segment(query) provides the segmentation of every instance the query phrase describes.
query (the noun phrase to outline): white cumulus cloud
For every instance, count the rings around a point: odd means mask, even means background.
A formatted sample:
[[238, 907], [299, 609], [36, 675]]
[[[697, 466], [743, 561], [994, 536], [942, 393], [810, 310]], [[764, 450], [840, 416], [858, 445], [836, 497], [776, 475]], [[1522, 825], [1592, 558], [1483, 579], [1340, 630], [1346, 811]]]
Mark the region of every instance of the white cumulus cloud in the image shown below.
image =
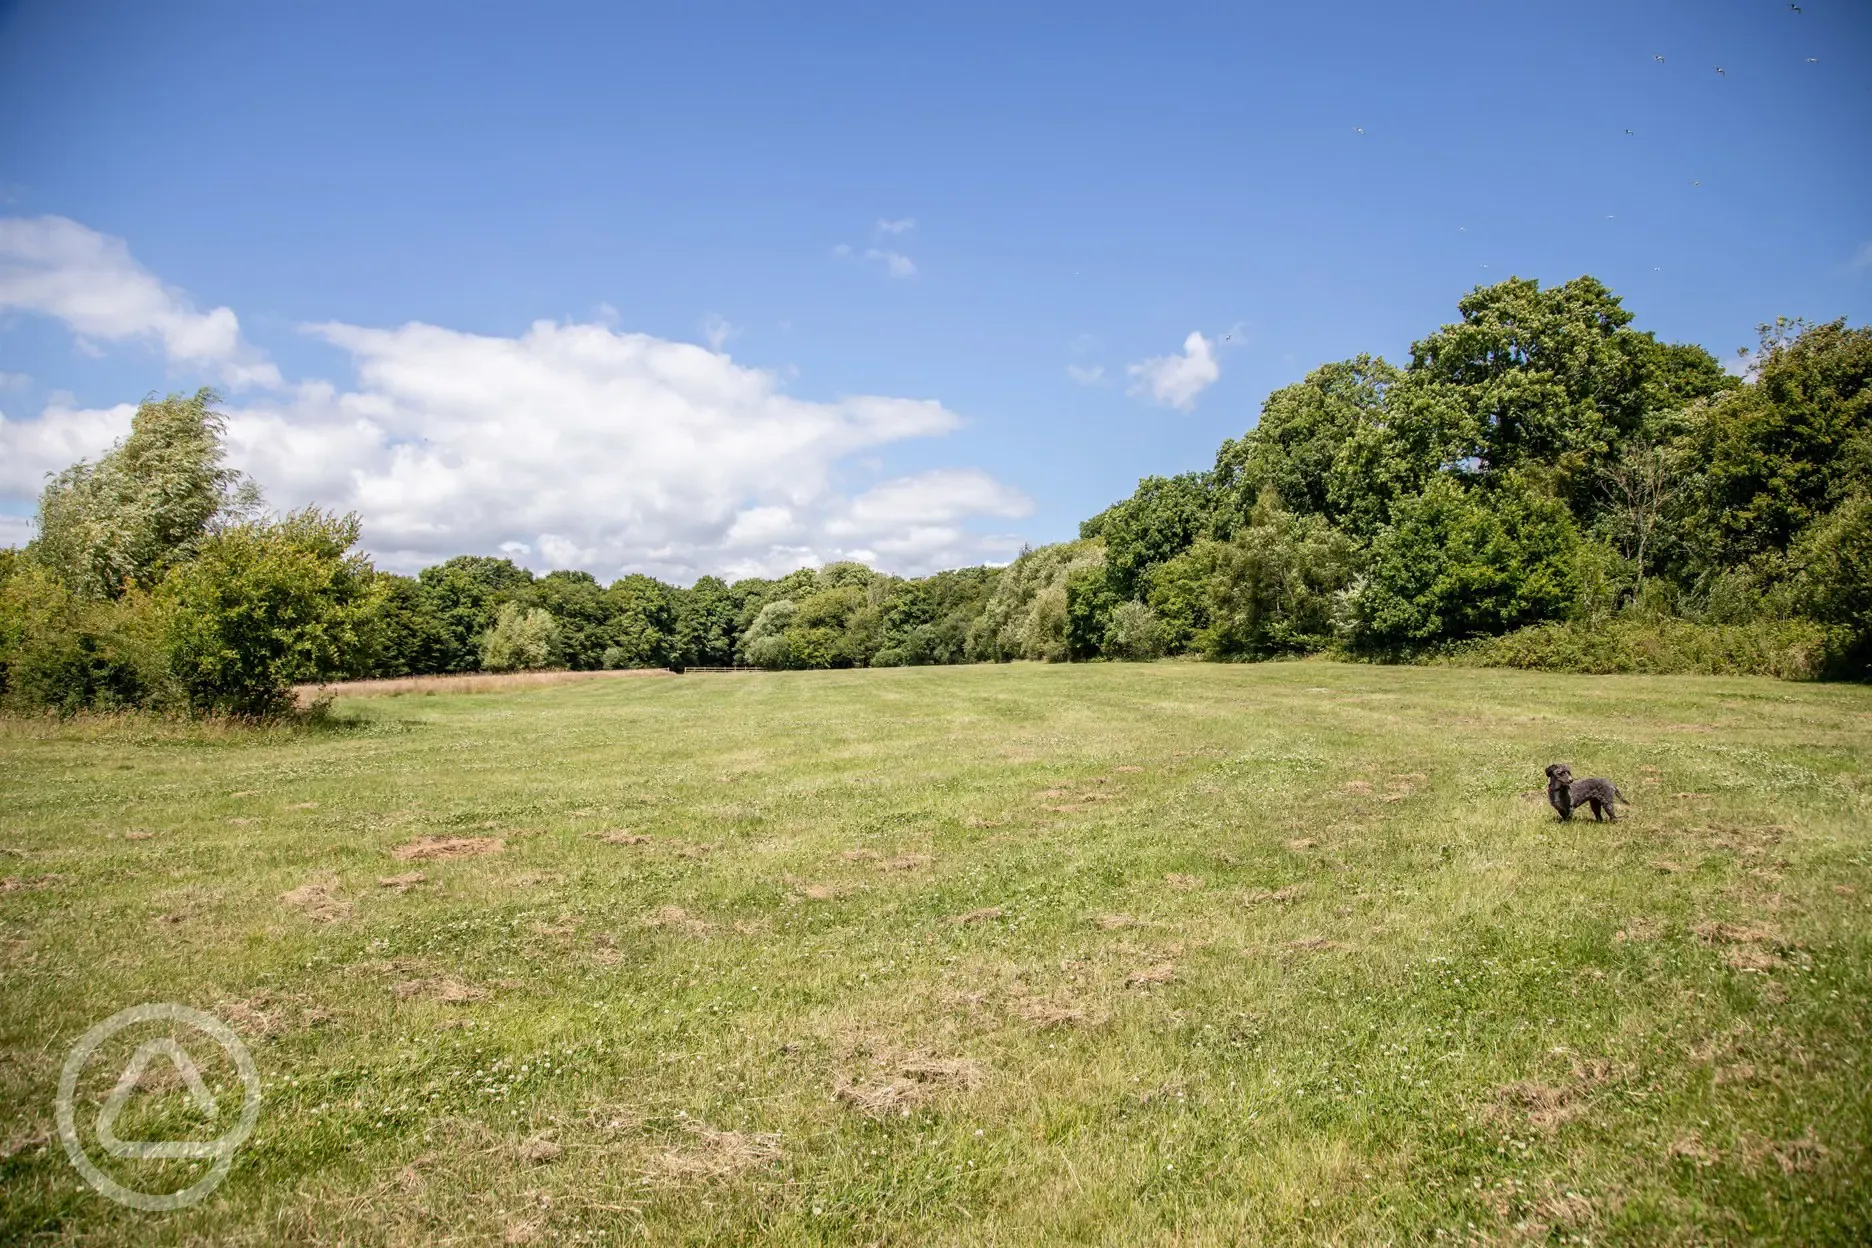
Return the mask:
[[[417, 322], [389, 329], [330, 322], [302, 328], [349, 353], [356, 377], [349, 385], [311, 379], [246, 398], [227, 410], [229, 462], [255, 477], [276, 509], [312, 504], [360, 514], [367, 547], [385, 567], [409, 571], [455, 554], [505, 552], [538, 569], [579, 566], [606, 578], [637, 570], [685, 582], [698, 574], [771, 575], [851, 557], [906, 575], [1012, 556], [1022, 540], [986, 530], [1032, 510], [1024, 496], [977, 469], [942, 469], [872, 484], [877, 450], [904, 440], [940, 436], [960, 426], [960, 417], [935, 400], [867, 395], [819, 401], [790, 396], [779, 373], [739, 364], [720, 350], [733, 328], [717, 317], [704, 322], [708, 347], [617, 330], [606, 315], [591, 323], [538, 322], [514, 337], [479, 335]], [[88, 411], [57, 395], [35, 418], [0, 417], [0, 521], [11, 536], [52, 471], [100, 454], [128, 433], [133, 405]], [[15, 305], [54, 311], [92, 339], [114, 340], [163, 325], [162, 316], [102, 312], [63, 292], [92, 288], [100, 254], [159, 295], [147, 307], [187, 310], [187, 301], [136, 266], [122, 245], [71, 225], [92, 242], [72, 248], [77, 278], [52, 265], [14, 292]]]
[[201, 367], [231, 387], [279, 385], [280, 373], [264, 354], [242, 340], [237, 317], [227, 306], [200, 313], [182, 293], [166, 286], [134, 259], [124, 241], [95, 231], [61, 216], [0, 219], [0, 309], [14, 309], [56, 317], [80, 337], [80, 345], [95, 348], [96, 341], [155, 340], [174, 363]]
[[[366, 544], [386, 567], [410, 570], [458, 553], [504, 551], [537, 568], [581, 566], [605, 578], [636, 570], [685, 581], [700, 574], [768, 575], [854, 556], [906, 575], [1006, 556], [1020, 547], [1020, 538], [976, 533], [968, 522], [1025, 515], [1026, 498], [978, 469], [937, 470], [851, 492], [840, 486], [847, 456], [956, 429], [960, 417], [935, 401], [863, 395], [819, 403], [786, 395], [771, 372], [744, 366], [704, 347], [583, 324], [537, 323], [519, 337], [488, 337], [418, 323], [386, 330], [331, 323], [311, 330], [352, 354], [360, 383], [349, 390], [318, 381], [228, 411], [229, 462], [254, 476], [276, 508], [315, 504], [361, 514]], [[100, 411], [55, 406], [31, 421], [0, 420], [0, 502], [27, 504], [42, 486], [44, 471], [95, 456], [128, 431], [131, 406]]]
[[1074, 364], [1068, 364], [1065, 370], [1071, 379], [1082, 385], [1103, 385], [1105, 378], [1105, 371], [1103, 365], [1082, 366]]
[[19, 420], [0, 413], [0, 496], [23, 506], [37, 499], [48, 474], [55, 473], [82, 459], [92, 459], [129, 433], [135, 405], [121, 404], [105, 410], [75, 408], [68, 396], [57, 396], [36, 420]]
[[893, 234], [901, 234], [914, 229], [917, 222], [912, 218], [890, 219], [881, 219], [876, 222], [876, 231], [880, 233]]
[[1152, 358], [1127, 366], [1127, 374], [1137, 379], [1127, 393], [1148, 397], [1155, 403], [1187, 411], [1191, 409], [1198, 395], [1220, 377], [1220, 367], [1215, 355], [1215, 344], [1198, 331], [1192, 331], [1185, 340], [1182, 353]]

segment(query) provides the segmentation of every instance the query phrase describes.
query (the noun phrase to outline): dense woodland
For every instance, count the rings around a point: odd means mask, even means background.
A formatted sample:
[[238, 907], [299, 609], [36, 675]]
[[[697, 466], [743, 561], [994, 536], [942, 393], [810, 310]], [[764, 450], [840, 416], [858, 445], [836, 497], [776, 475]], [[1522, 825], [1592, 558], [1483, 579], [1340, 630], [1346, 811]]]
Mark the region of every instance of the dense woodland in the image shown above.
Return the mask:
[[359, 520], [318, 511], [270, 515], [254, 485], [225, 467], [213, 392], [144, 403], [128, 438], [95, 463], [78, 463], [47, 483], [32, 544], [0, 553], [0, 703], [13, 710], [145, 707], [264, 716], [288, 707], [294, 681], [515, 669], [730, 666], [823, 668], [1036, 660], [1149, 659], [1181, 653], [1228, 661], [1324, 652], [1383, 661], [1445, 660], [1597, 671], [1726, 671], [1864, 679], [1872, 667], [1872, 329], [1776, 320], [1736, 377], [1700, 346], [1658, 342], [1599, 281], [1585, 277], [1548, 289], [1522, 279], [1475, 290], [1459, 303], [1460, 318], [1415, 343], [1407, 365], [1367, 356], [1325, 365], [1268, 397], [1251, 429], [1221, 446], [1210, 469], [1142, 480], [1134, 494], [1084, 522], [1077, 540], [1027, 551], [1005, 568], [974, 567], [908, 581], [848, 563], [729, 584], [709, 576], [684, 589], [634, 574], [604, 586], [581, 570], [536, 575], [506, 559], [464, 554], [409, 577], [377, 571], [357, 550]]

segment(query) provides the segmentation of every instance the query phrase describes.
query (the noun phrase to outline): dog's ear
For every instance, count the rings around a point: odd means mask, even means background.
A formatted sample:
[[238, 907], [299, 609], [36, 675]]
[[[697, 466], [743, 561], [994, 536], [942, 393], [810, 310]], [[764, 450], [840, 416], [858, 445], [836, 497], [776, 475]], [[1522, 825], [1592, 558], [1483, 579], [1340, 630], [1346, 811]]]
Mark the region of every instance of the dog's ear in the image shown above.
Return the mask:
[[1559, 768], [1559, 764], [1550, 764], [1545, 769], [1546, 776], [1550, 779], [1554, 778], [1556, 772]]

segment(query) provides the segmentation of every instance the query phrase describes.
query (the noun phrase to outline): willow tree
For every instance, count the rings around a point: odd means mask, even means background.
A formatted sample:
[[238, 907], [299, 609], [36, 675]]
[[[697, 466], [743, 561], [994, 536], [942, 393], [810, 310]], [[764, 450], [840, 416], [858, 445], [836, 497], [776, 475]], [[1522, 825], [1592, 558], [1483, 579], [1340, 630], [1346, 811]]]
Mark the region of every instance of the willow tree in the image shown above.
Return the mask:
[[55, 476], [43, 491], [38, 508], [38, 536], [29, 547], [32, 557], [82, 598], [117, 598], [130, 588], [152, 589], [172, 567], [189, 559], [215, 527], [251, 518], [259, 511], [259, 491], [243, 474], [224, 465], [225, 419], [216, 408], [220, 396], [207, 387], [190, 396], [174, 395], [140, 404], [129, 435], [94, 463], [81, 461]]

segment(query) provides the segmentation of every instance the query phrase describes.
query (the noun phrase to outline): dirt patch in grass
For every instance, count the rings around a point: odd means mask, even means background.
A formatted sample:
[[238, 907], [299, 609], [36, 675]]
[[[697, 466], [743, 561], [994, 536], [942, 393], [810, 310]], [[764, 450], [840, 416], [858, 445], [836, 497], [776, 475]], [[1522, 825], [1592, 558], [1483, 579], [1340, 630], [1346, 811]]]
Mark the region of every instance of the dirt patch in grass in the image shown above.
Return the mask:
[[1296, 838], [1288, 841], [1285, 846], [1291, 851], [1297, 853], [1305, 852], [1317, 848], [1319, 842], [1312, 838]]
[[564, 1147], [550, 1137], [550, 1133], [542, 1132], [531, 1136], [521, 1142], [515, 1150], [521, 1161], [529, 1165], [543, 1165], [556, 1160], [564, 1154]]
[[685, 1125], [690, 1138], [681, 1144], [652, 1155], [644, 1177], [653, 1182], [704, 1182], [729, 1178], [750, 1170], [777, 1162], [783, 1157], [778, 1134], [715, 1130], [699, 1122]]
[[1496, 1101], [1497, 1118], [1511, 1122], [1520, 1118], [1543, 1133], [1552, 1133], [1585, 1109], [1572, 1089], [1531, 1080], [1521, 1080], [1507, 1085], [1498, 1091]]
[[390, 876], [379, 877], [378, 882], [379, 887], [390, 889], [400, 895], [406, 893], [416, 886], [425, 883], [427, 878], [424, 873], [414, 871]]
[[1304, 886], [1297, 883], [1272, 890], [1258, 890], [1243, 894], [1240, 900], [1243, 905], [1256, 905], [1266, 903], [1284, 904], [1296, 900], [1304, 894]]
[[691, 915], [680, 906], [666, 905], [644, 918], [641, 924], [651, 929], [669, 931], [695, 938], [705, 938], [712, 929], [712, 925]]
[[1169, 873], [1164, 876], [1165, 883], [1172, 889], [1176, 891], [1187, 892], [1199, 890], [1203, 887], [1203, 880], [1196, 876], [1184, 873]]
[[1771, 1158], [1784, 1175], [1812, 1172], [1820, 1168], [1829, 1155], [1829, 1151], [1817, 1137], [1810, 1124], [1801, 1137], [1779, 1141], [1750, 1137], [1746, 1137], [1737, 1151], [1744, 1165], [1751, 1170], [1758, 1169]]
[[243, 998], [225, 998], [215, 1003], [214, 1014], [244, 1037], [251, 1039], [271, 1040], [297, 1026], [305, 1027], [314, 1026], [329, 1020], [330, 1015], [322, 1009], [306, 1007], [303, 1002], [279, 993], [264, 990]]
[[497, 837], [449, 837], [423, 836], [394, 848], [391, 855], [400, 861], [411, 862], [432, 861], [477, 856], [501, 852], [505, 846], [504, 839]]
[[841, 1072], [834, 1077], [834, 1097], [871, 1117], [907, 1116], [912, 1107], [922, 1104], [944, 1092], [977, 1088], [986, 1080], [981, 1066], [970, 1059], [942, 1057], [921, 1051], [898, 1052], [887, 1050], [876, 1055], [855, 1074]]
[[1663, 934], [1664, 926], [1659, 920], [1643, 916], [1634, 916], [1625, 920], [1614, 934], [1614, 940], [1620, 943], [1636, 943], [1654, 940]]
[[330, 876], [322, 876], [280, 895], [280, 901], [298, 910], [311, 920], [321, 923], [335, 922], [347, 916], [353, 908], [352, 903], [337, 896], [337, 878]]
[[5, 894], [24, 891], [40, 891], [54, 887], [62, 877], [56, 873], [46, 873], [33, 878], [12, 876], [0, 879], [0, 894]]
[[626, 846], [640, 845], [649, 843], [650, 838], [646, 836], [625, 830], [619, 829], [603, 833], [597, 839], [608, 844]]
[[1699, 942], [1706, 945], [1724, 947], [1724, 962], [1737, 971], [1755, 973], [1772, 971], [1786, 964], [1778, 953], [1762, 946], [1784, 944], [1781, 934], [1769, 928], [1711, 920], [1697, 923], [1691, 929]]
[[123, 832], [123, 839], [130, 841], [137, 841], [150, 839], [154, 837], [155, 833], [146, 829], [131, 829]]
[[1695, 924], [1691, 929], [1699, 942], [1712, 945], [1725, 944], [1745, 944], [1780, 943], [1780, 934], [1767, 928], [1716, 921], [1705, 921]]
[[928, 866], [934, 861], [931, 855], [918, 853], [907, 853], [879, 861], [876, 867], [881, 871], [891, 872], [919, 870]]
[[839, 899], [852, 891], [850, 886], [818, 883], [796, 886], [796, 894], [810, 901], [821, 902]]
[[1127, 975], [1125, 983], [1129, 986], [1147, 988], [1169, 982], [1176, 977], [1176, 968], [1174, 963], [1166, 961], [1136, 970]]
[[1720, 1159], [1719, 1154], [1704, 1143], [1697, 1132], [1692, 1131], [1680, 1136], [1672, 1142], [1666, 1151], [1666, 1156], [1672, 1160], [1683, 1160], [1704, 1168], [1712, 1166]]
[[1318, 936], [1285, 942], [1284, 949], [1305, 952], [1321, 952], [1346, 950], [1349, 946], [1341, 942]]
[[1777, 955], [1754, 946], [1737, 946], [1727, 950], [1724, 955], [1724, 961], [1733, 969], [1744, 972], [1765, 972], [1777, 969], [1785, 965], [1784, 961]]
[[455, 978], [445, 976], [404, 981], [391, 985], [391, 992], [398, 1000], [427, 999], [446, 1004], [463, 1004], [486, 998], [486, 990], [463, 983]]
[[958, 925], [964, 925], [1002, 918], [1004, 914], [1003, 908], [996, 906], [988, 906], [979, 908], [954, 917], [951, 921]]
[[1010, 1007], [1018, 1017], [1043, 1029], [1100, 1025], [1108, 1019], [1109, 1015], [1071, 1000], [1057, 997], [1027, 997], [1014, 1000]]
[[878, 860], [881, 856], [876, 850], [860, 847], [846, 850], [840, 856], [847, 862], [866, 862]]
[[1555, 1085], [1532, 1079], [1515, 1081], [1499, 1089], [1487, 1116], [1499, 1124], [1511, 1127], [1522, 1121], [1545, 1134], [1551, 1134], [1586, 1111], [1589, 1093], [1615, 1079], [1616, 1071], [1609, 1059], [1595, 1058], [1573, 1065], [1564, 1084]]

